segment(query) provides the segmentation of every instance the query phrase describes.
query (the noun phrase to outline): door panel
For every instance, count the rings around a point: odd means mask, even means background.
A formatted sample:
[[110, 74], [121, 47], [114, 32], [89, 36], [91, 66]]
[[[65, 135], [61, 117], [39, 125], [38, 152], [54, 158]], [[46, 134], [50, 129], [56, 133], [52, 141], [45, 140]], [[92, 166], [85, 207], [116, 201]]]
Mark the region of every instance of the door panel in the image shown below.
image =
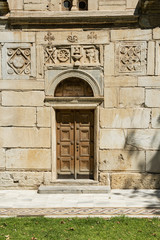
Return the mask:
[[59, 178], [75, 178], [73, 179], [82, 178], [93, 178], [93, 171], [94, 165], [93, 167], [94, 157], [94, 112], [90, 110], [58, 110], [57, 113], [57, 172]]
[[57, 173], [65, 176], [66, 175], [70, 176], [74, 175], [74, 117], [73, 112], [69, 111], [64, 111], [62, 112], [57, 112], [57, 154], [58, 152], [57, 159]]

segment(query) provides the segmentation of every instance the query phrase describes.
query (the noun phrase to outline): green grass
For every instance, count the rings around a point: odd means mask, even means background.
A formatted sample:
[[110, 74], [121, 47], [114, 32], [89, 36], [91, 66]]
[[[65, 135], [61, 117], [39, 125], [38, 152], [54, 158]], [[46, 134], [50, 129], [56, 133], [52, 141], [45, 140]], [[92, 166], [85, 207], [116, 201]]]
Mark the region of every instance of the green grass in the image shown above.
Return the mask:
[[156, 239], [160, 240], [160, 219], [155, 218], [153, 219], [141, 219], [121, 217], [114, 218], [108, 219], [95, 218], [91, 218], [81, 219], [77, 218], [59, 219], [37, 218], [0, 218], [0, 240], [104, 240], [149, 240]]

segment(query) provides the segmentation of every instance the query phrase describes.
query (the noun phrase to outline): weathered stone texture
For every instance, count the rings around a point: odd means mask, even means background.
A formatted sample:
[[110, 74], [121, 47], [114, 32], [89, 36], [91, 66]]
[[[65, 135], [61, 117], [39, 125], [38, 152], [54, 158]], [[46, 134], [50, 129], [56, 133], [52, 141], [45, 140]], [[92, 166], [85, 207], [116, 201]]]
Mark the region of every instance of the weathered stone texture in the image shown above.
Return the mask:
[[100, 148], [103, 149], [123, 149], [125, 145], [126, 139], [125, 135], [125, 131], [124, 131], [120, 129], [114, 130], [116, 129], [110, 130], [109, 129], [107, 130], [105, 129], [100, 131]]
[[152, 30], [148, 30], [134, 29], [125, 29], [121, 30], [111, 30], [111, 41], [115, 41], [122, 40], [126, 41], [128, 40], [132, 41], [130, 40], [151, 40], [152, 38]]
[[101, 172], [100, 175], [99, 179], [100, 178], [99, 180], [100, 182], [100, 185], [109, 186], [110, 188], [110, 174], [109, 173], [105, 173]]
[[0, 89], [3, 90], [25, 90], [23, 91], [30, 90], [30, 91], [37, 90], [44, 90], [44, 81], [25, 80], [16, 80], [12, 81], [8, 80], [2, 80], [4, 81], [0, 81]]
[[12, 149], [6, 151], [6, 169], [27, 169], [44, 170], [50, 170], [51, 168], [51, 150], [47, 149]]
[[106, 76], [110, 76], [114, 75], [115, 71], [115, 58], [114, 54], [115, 50], [115, 47], [113, 43], [109, 43], [111, 44], [105, 46], [104, 57], [104, 75]]
[[139, 0], [135, 0], [129, 1], [131, 0], [126, 0], [126, 8], [131, 9], [135, 9], [137, 6], [139, 2]]
[[160, 174], [153, 174], [155, 175], [149, 174], [131, 173], [112, 173], [111, 176], [111, 188], [114, 189], [159, 189], [160, 187]]
[[40, 91], [24, 92], [5, 91], [4, 91], [2, 93], [2, 105], [5, 106], [43, 106], [44, 104], [44, 92]]
[[158, 27], [156, 28], [154, 28], [153, 31], [153, 39], [158, 40], [160, 40], [160, 28]]
[[149, 109], [142, 108], [138, 109], [130, 108], [128, 109], [101, 109], [100, 114], [100, 126], [103, 128], [147, 128], [149, 127], [150, 119], [150, 114], [151, 110]]
[[35, 126], [36, 122], [36, 108], [30, 107], [31, 108], [13, 107], [0, 107], [0, 126], [25, 126]]
[[36, 187], [43, 183], [43, 171], [42, 173], [40, 172], [0, 172], [0, 188], [2, 189], [4, 187], [12, 187], [16, 188], [17, 187], [21, 187], [26, 188], [24, 187], [38, 188]]
[[4, 169], [6, 164], [5, 154], [5, 150], [4, 149], [0, 149], [0, 169]]
[[123, 107], [130, 107], [141, 106], [144, 104], [145, 98], [144, 100], [145, 96], [145, 92], [144, 88], [121, 88], [120, 91], [120, 106]]
[[160, 84], [159, 77], [155, 76], [147, 76], [143, 77], [138, 77], [138, 86], [143, 87], [160, 87]]
[[51, 115], [50, 108], [46, 107], [42, 107], [44, 108], [37, 108], [37, 126], [40, 127], [50, 127], [51, 125]]
[[0, 92], [0, 106], [2, 103], [2, 92]]
[[152, 128], [160, 128], [160, 109], [158, 108], [153, 108], [152, 111]]
[[160, 107], [160, 89], [146, 89], [146, 94], [145, 105], [148, 107]]
[[99, 169], [102, 171], [135, 171], [144, 172], [145, 170], [145, 152], [143, 151], [134, 151], [116, 150], [105, 150], [100, 152], [100, 158]]
[[146, 171], [152, 173], [159, 173], [160, 171], [160, 151], [147, 151], [146, 154]]
[[[6, 32], [1, 32], [0, 37], [0, 42], [9, 43], [15, 43], [13, 42], [18, 43], [16, 42], [24, 43], [35, 42], [35, 32], [30, 32], [14, 31], [16, 32], [8, 31], [4, 31]], [[14, 0], [15, 5], [16, 7], [16, 5], [15, 1], [19, 2], [24, 0]]]
[[106, 108], [109, 107], [117, 107], [118, 105], [119, 93], [119, 89], [117, 88], [105, 88], [104, 91], [104, 105]]
[[14, 147], [25, 148], [25, 147], [29, 148], [50, 148], [51, 145], [50, 140], [50, 129], [46, 128], [36, 129], [38, 128], [31, 128], [13, 127], [10, 127], [6, 128], [0, 128], [0, 146], [2, 146], [8, 148]]
[[138, 80], [136, 76], [105, 76], [104, 81], [105, 88], [106, 87], [126, 87], [124, 86], [129, 87], [134, 87], [138, 85]]
[[129, 146], [134, 147], [140, 149], [144, 149], [149, 150], [149, 149], [153, 150], [157, 150], [160, 149], [160, 130], [158, 129], [145, 129], [143, 130], [128, 130], [127, 133], [127, 138], [126, 145], [131, 145]]
[[155, 71], [155, 42], [151, 41], [149, 41], [148, 44], [148, 50], [147, 65], [147, 75], [154, 75]]

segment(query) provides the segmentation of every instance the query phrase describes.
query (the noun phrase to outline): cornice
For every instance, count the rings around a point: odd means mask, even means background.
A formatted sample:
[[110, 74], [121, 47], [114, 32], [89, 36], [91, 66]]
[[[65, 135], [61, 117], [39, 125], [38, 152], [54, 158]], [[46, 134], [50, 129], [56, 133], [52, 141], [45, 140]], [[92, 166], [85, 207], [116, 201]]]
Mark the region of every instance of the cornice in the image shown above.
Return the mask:
[[72, 12], [37, 12], [29, 12], [19, 11], [17, 12], [11, 12], [9, 16], [8, 17], [8, 21], [10, 25], [28, 25], [35, 24], [40, 25], [44, 24], [59, 25], [65, 26], [63, 25], [90, 25], [107, 24], [114, 23], [112, 24], [126, 23], [131, 22], [129, 23], [134, 23], [138, 22], [138, 18], [139, 16], [133, 13], [135, 12], [131, 11], [120, 11], [110, 12], [104, 11]]

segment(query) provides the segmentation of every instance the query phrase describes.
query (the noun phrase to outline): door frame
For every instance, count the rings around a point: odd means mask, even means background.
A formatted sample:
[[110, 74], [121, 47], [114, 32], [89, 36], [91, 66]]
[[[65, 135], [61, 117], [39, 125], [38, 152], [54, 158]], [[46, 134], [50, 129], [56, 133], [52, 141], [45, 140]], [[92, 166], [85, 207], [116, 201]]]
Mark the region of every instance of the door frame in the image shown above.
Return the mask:
[[67, 110], [77, 110], [79, 109], [84, 110], [91, 109], [89, 110], [94, 110], [94, 181], [98, 181], [98, 172], [99, 152], [99, 103], [94, 103], [86, 104], [80, 103], [72, 104], [56, 103], [51, 105], [51, 129], [52, 153], [52, 160], [51, 173], [52, 171], [51, 178], [51, 182], [55, 182], [58, 180], [57, 177], [57, 160], [56, 143], [57, 145], [56, 136], [56, 110], [58, 109]]

